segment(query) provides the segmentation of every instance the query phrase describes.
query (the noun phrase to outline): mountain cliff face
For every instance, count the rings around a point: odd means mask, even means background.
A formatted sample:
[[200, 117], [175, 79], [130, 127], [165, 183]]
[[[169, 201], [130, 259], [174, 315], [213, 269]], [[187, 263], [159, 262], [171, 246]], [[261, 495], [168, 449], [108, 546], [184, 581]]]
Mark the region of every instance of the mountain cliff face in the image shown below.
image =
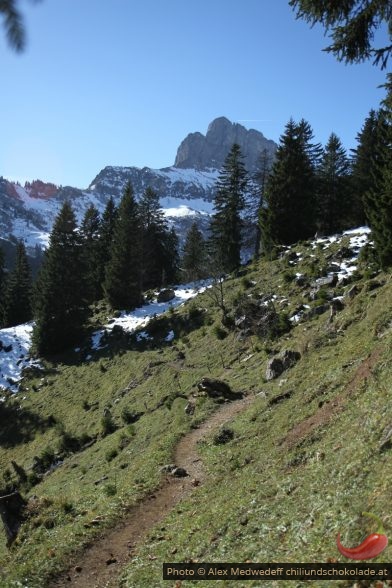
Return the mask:
[[211, 122], [205, 136], [198, 132], [189, 134], [179, 146], [175, 162], [175, 167], [184, 168], [191, 168], [202, 170], [211, 168], [220, 169], [233, 143], [238, 143], [245, 158], [245, 164], [249, 172], [256, 172], [258, 157], [265, 148], [271, 155], [276, 151], [276, 145], [274, 141], [266, 139], [262, 133], [253, 129], [248, 130], [243, 126], [237, 123], [231, 123], [226, 117], [220, 117]]
[[110, 196], [118, 203], [128, 182], [132, 184], [136, 197], [140, 197], [144, 190], [149, 186], [157, 192], [168, 222], [175, 227], [182, 242], [191, 224], [196, 220], [201, 229], [207, 231], [213, 206], [215, 184], [221, 167], [228, 152], [235, 141], [239, 144], [245, 156], [245, 162], [249, 171], [254, 171], [259, 155], [264, 148], [273, 154], [277, 144], [268, 140], [258, 131], [245, 129], [242, 125], [232, 123], [222, 116], [211, 123], [205, 136], [200, 133], [192, 133], [180, 144], [174, 166], [161, 169], [107, 166], [99, 172], [85, 191], [71, 186], [60, 187], [40, 181], [28, 182], [23, 186], [0, 177], [0, 238], [9, 240], [23, 239], [28, 249], [33, 252], [36, 245], [46, 247], [53, 222], [63, 202], [68, 199], [73, 206], [80, 222], [89, 206], [93, 203], [102, 213]]

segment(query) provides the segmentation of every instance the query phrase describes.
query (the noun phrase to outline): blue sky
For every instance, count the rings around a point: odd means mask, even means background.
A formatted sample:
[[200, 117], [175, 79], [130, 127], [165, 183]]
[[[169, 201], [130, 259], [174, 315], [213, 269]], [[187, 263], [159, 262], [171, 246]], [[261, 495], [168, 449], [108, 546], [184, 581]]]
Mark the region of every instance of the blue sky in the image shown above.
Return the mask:
[[0, 97], [1, 129], [0, 154], [0, 176], [21, 181], [37, 179], [85, 188], [105, 165], [165, 167], [173, 164], [178, 145], [189, 132], [205, 132], [212, 119], [221, 116], [259, 130], [267, 137], [277, 141], [290, 117], [308, 119], [318, 140], [325, 143], [333, 130], [348, 149], [355, 146], [355, 138], [371, 108], [377, 108], [385, 92], [377, 87], [384, 82], [385, 74], [369, 63], [349, 67], [337, 62], [333, 56], [321, 51], [328, 43], [323, 30], [296, 20], [287, 0], [46, 0], [37, 4], [19, 0], [28, 33], [28, 46], [20, 56], [10, 50], [0, 29], [0, 63], [2, 78]]

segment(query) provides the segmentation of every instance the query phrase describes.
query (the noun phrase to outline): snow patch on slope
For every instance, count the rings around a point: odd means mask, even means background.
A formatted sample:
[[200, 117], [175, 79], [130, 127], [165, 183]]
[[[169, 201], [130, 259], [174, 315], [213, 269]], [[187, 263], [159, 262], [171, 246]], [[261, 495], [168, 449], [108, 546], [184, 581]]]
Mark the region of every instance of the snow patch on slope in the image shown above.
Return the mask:
[[17, 391], [19, 383], [22, 377], [22, 371], [27, 367], [40, 367], [39, 361], [33, 359], [29, 356], [33, 326], [32, 322], [27, 323], [10, 328], [0, 330], [0, 339], [1, 343], [0, 350], [0, 388], [8, 388], [13, 391]]
[[188, 300], [194, 297], [209, 287], [211, 282], [207, 280], [200, 281], [174, 287], [175, 297], [168, 302], [159, 302], [155, 301], [138, 308], [130, 312], [123, 311], [118, 318], [112, 319], [106, 324], [104, 328], [97, 331], [92, 335], [91, 349], [96, 350], [101, 348], [101, 340], [102, 336], [113, 329], [116, 325], [122, 327], [126, 332], [131, 333], [137, 329], [143, 327], [153, 318], [162, 314], [167, 311], [170, 307], [174, 308], [183, 304]]

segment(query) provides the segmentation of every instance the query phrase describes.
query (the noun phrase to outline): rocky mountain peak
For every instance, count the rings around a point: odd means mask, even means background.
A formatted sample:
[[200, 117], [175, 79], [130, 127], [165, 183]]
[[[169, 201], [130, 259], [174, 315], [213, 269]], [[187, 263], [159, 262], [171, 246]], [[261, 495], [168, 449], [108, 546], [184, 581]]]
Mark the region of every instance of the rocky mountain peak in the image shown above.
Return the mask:
[[257, 169], [257, 163], [260, 153], [265, 149], [273, 155], [277, 146], [275, 142], [265, 138], [261, 132], [254, 129], [247, 129], [238, 123], [233, 123], [225, 117], [218, 117], [209, 124], [206, 135], [199, 132], [191, 133], [183, 140], [178, 149], [174, 166], [180, 168], [190, 168], [202, 170], [211, 168], [220, 169], [233, 143], [238, 143], [245, 158], [245, 163], [248, 171], [253, 172]]

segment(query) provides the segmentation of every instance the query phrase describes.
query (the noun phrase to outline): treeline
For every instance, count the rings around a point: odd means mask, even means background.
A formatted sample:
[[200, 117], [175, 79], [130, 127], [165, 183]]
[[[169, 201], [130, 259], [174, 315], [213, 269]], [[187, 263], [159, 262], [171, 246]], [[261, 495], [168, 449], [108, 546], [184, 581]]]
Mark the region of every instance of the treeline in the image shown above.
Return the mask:
[[273, 163], [266, 150], [261, 154], [258, 172], [251, 177], [246, 173], [239, 145], [233, 145], [218, 180], [215, 198], [215, 212], [211, 224], [210, 238], [205, 244], [205, 249], [224, 271], [232, 271], [239, 267], [245, 219], [257, 224], [253, 247], [255, 256], [262, 254], [269, 257], [281, 246], [312, 238], [316, 234], [331, 234], [360, 225], [368, 224], [372, 230], [374, 245], [374, 261], [382, 268], [391, 267], [392, 261], [392, 77], [388, 77], [387, 96], [379, 110], [370, 112], [357, 136], [357, 146], [349, 156], [337, 135], [332, 133], [324, 147], [315, 141], [311, 125], [303, 119], [297, 122], [290, 118], [281, 137]]
[[136, 202], [131, 185], [128, 185], [117, 209], [111, 197], [101, 217], [93, 204], [88, 208], [79, 227], [74, 211], [69, 201], [64, 203], [55, 221], [39, 274], [33, 288], [24, 245], [19, 243], [15, 269], [7, 276], [0, 258], [1, 327], [9, 327], [34, 319], [33, 343], [35, 352], [40, 355], [49, 355], [67, 348], [78, 340], [89, 316], [92, 304], [104, 298], [113, 309], [131, 310], [143, 302], [143, 291], [175, 281], [179, 264], [177, 235], [169, 228], [160, 207], [158, 195], [150, 188], [146, 189], [140, 201]]

